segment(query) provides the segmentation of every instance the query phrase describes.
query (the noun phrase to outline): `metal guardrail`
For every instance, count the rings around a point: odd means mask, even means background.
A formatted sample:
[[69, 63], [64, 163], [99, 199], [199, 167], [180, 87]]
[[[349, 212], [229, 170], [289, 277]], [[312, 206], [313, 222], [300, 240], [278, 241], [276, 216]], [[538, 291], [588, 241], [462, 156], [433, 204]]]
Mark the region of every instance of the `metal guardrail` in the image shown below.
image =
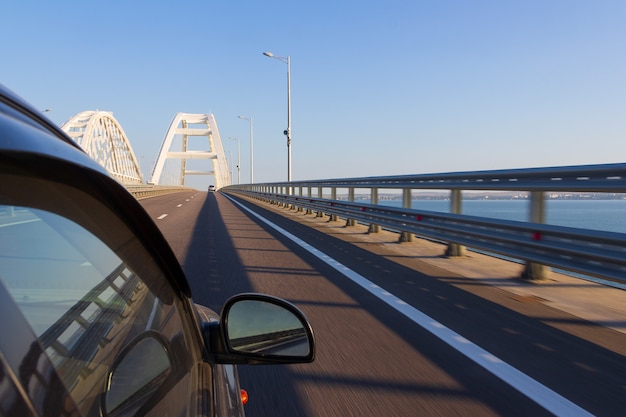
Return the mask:
[[[222, 188], [223, 192], [238, 193], [300, 209], [312, 210], [335, 217], [345, 218], [348, 223], [356, 221], [370, 225], [370, 231], [375, 232], [379, 226], [401, 233], [401, 240], [410, 240], [411, 235], [448, 242], [447, 254], [451, 256], [463, 255], [465, 246], [527, 262], [523, 276], [528, 279], [543, 279], [548, 266], [626, 284], [626, 234], [543, 224], [545, 217], [545, 192], [573, 192], [626, 193], [626, 164], [612, 164], [571, 167], [541, 168], [522, 170], [492, 171], [424, 175], [304, 181], [233, 186]], [[461, 214], [462, 190], [525, 191], [530, 193], [530, 213], [528, 222], [500, 220]], [[411, 190], [450, 190], [451, 214], [411, 209]], [[379, 189], [400, 189], [403, 193], [403, 209], [377, 205]], [[370, 188], [372, 205], [354, 202], [355, 188]], [[348, 190], [348, 201], [337, 199], [337, 188]], [[325, 188], [330, 189], [331, 199], [323, 198]], [[317, 187], [317, 197], [312, 196], [312, 189]]]
[[558, 191], [622, 193], [626, 192], [626, 163], [621, 164], [611, 164], [522, 169], [410, 175], [369, 177], [269, 183], [265, 184], [252, 184], [228, 187], [229, 190], [235, 188], [254, 190], [301, 187], [346, 188], [408, 189], [434, 190], [487, 190], [518, 191]]

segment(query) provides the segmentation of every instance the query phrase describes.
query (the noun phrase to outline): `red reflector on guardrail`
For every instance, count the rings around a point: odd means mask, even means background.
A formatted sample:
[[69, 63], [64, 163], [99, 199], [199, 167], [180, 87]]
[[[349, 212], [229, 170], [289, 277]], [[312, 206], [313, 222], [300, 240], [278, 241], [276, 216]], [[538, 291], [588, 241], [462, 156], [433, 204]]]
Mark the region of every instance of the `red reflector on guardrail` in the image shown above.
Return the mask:
[[423, 218], [422, 215], [416, 215], [416, 220], [418, 221], [422, 221]]
[[532, 237], [533, 240], [537, 241], [542, 239], [542, 234], [539, 232], [533, 232]]

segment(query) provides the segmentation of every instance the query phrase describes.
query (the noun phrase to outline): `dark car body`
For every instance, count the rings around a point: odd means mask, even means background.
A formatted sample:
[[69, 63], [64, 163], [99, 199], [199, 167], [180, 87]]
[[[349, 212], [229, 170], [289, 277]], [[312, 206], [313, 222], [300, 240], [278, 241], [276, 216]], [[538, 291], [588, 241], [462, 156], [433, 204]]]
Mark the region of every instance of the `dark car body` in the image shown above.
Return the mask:
[[[167, 416], [240, 416], [244, 414], [235, 364], [303, 363], [313, 361], [315, 353], [313, 335], [306, 318], [293, 305], [273, 297], [256, 294], [241, 294], [227, 301], [221, 315], [193, 303], [190, 289], [179, 263], [161, 233], [133, 196], [46, 118], [0, 84], [0, 318], [0, 416], [127, 416], [142, 415]], [[279, 325], [269, 328], [248, 326], [251, 315]], [[296, 347], [287, 351], [284, 346]]]

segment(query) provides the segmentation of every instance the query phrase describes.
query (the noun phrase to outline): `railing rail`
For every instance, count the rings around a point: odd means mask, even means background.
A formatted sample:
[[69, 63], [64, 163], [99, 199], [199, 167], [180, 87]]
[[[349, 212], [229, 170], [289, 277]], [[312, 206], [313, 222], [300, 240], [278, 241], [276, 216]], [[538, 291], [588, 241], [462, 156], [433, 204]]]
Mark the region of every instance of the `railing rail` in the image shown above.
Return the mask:
[[[311, 210], [347, 219], [347, 225], [352, 221], [371, 224], [370, 231], [375, 231], [378, 226], [398, 232], [407, 240], [407, 235], [439, 240], [448, 243], [448, 255], [461, 255], [465, 246], [527, 262], [524, 277], [530, 279], [540, 279], [545, 277], [545, 265], [626, 284], [626, 234], [543, 224], [545, 216], [544, 200], [546, 192], [571, 192], [626, 193], [626, 164], [565, 167], [418, 175], [286, 182], [229, 186], [221, 191], [243, 194], [296, 208]], [[508, 191], [524, 191], [530, 193], [529, 222], [504, 220], [462, 215], [460, 202], [463, 190]], [[451, 214], [411, 209], [411, 191], [416, 190], [435, 190], [450, 190]], [[378, 193], [380, 189], [388, 190], [399, 189], [403, 191], [403, 209], [378, 205]], [[371, 204], [363, 204], [354, 201], [354, 189], [371, 188]], [[337, 189], [348, 189], [348, 201], [337, 200]], [[331, 198], [323, 198], [325, 189], [329, 189]], [[318, 191], [313, 198], [314, 187]]]
[[370, 177], [283, 182], [229, 186], [228, 189], [237, 188], [251, 190], [259, 190], [271, 187], [275, 188], [302, 187], [402, 189], [406, 188], [426, 190], [438, 189], [524, 191], [566, 191], [587, 192], [626, 193], [626, 163], [616, 164], [590, 165], [521, 169], [411, 175]]

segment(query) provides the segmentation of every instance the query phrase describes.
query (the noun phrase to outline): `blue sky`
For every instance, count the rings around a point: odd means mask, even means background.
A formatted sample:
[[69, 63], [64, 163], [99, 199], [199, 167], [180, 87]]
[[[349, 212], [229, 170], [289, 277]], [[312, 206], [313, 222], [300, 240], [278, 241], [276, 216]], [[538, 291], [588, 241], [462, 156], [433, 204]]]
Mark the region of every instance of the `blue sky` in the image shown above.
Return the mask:
[[59, 126], [81, 110], [111, 110], [124, 129], [147, 177], [151, 170], [169, 124], [177, 112], [214, 113], [226, 151], [236, 160], [236, 142], [227, 140], [230, 136], [241, 139], [242, 182], [249, 180], [249, 123], [237, 118], [238, 114], [254, 118], [254, 182], [285, 181], [287, 169], [286, 126], [286, 64], [263, 56], [263, 50], [291, 58], [293, 180], [625, 162], [626, 145], [626, 1], [543, 0], [505, 1], [488, 0], [334, 1], [132, 1], [110, 0], [106, 2], [6, 0], [2, 6], [0, 82], [40, 109], [53, 109], [47, 115]]

